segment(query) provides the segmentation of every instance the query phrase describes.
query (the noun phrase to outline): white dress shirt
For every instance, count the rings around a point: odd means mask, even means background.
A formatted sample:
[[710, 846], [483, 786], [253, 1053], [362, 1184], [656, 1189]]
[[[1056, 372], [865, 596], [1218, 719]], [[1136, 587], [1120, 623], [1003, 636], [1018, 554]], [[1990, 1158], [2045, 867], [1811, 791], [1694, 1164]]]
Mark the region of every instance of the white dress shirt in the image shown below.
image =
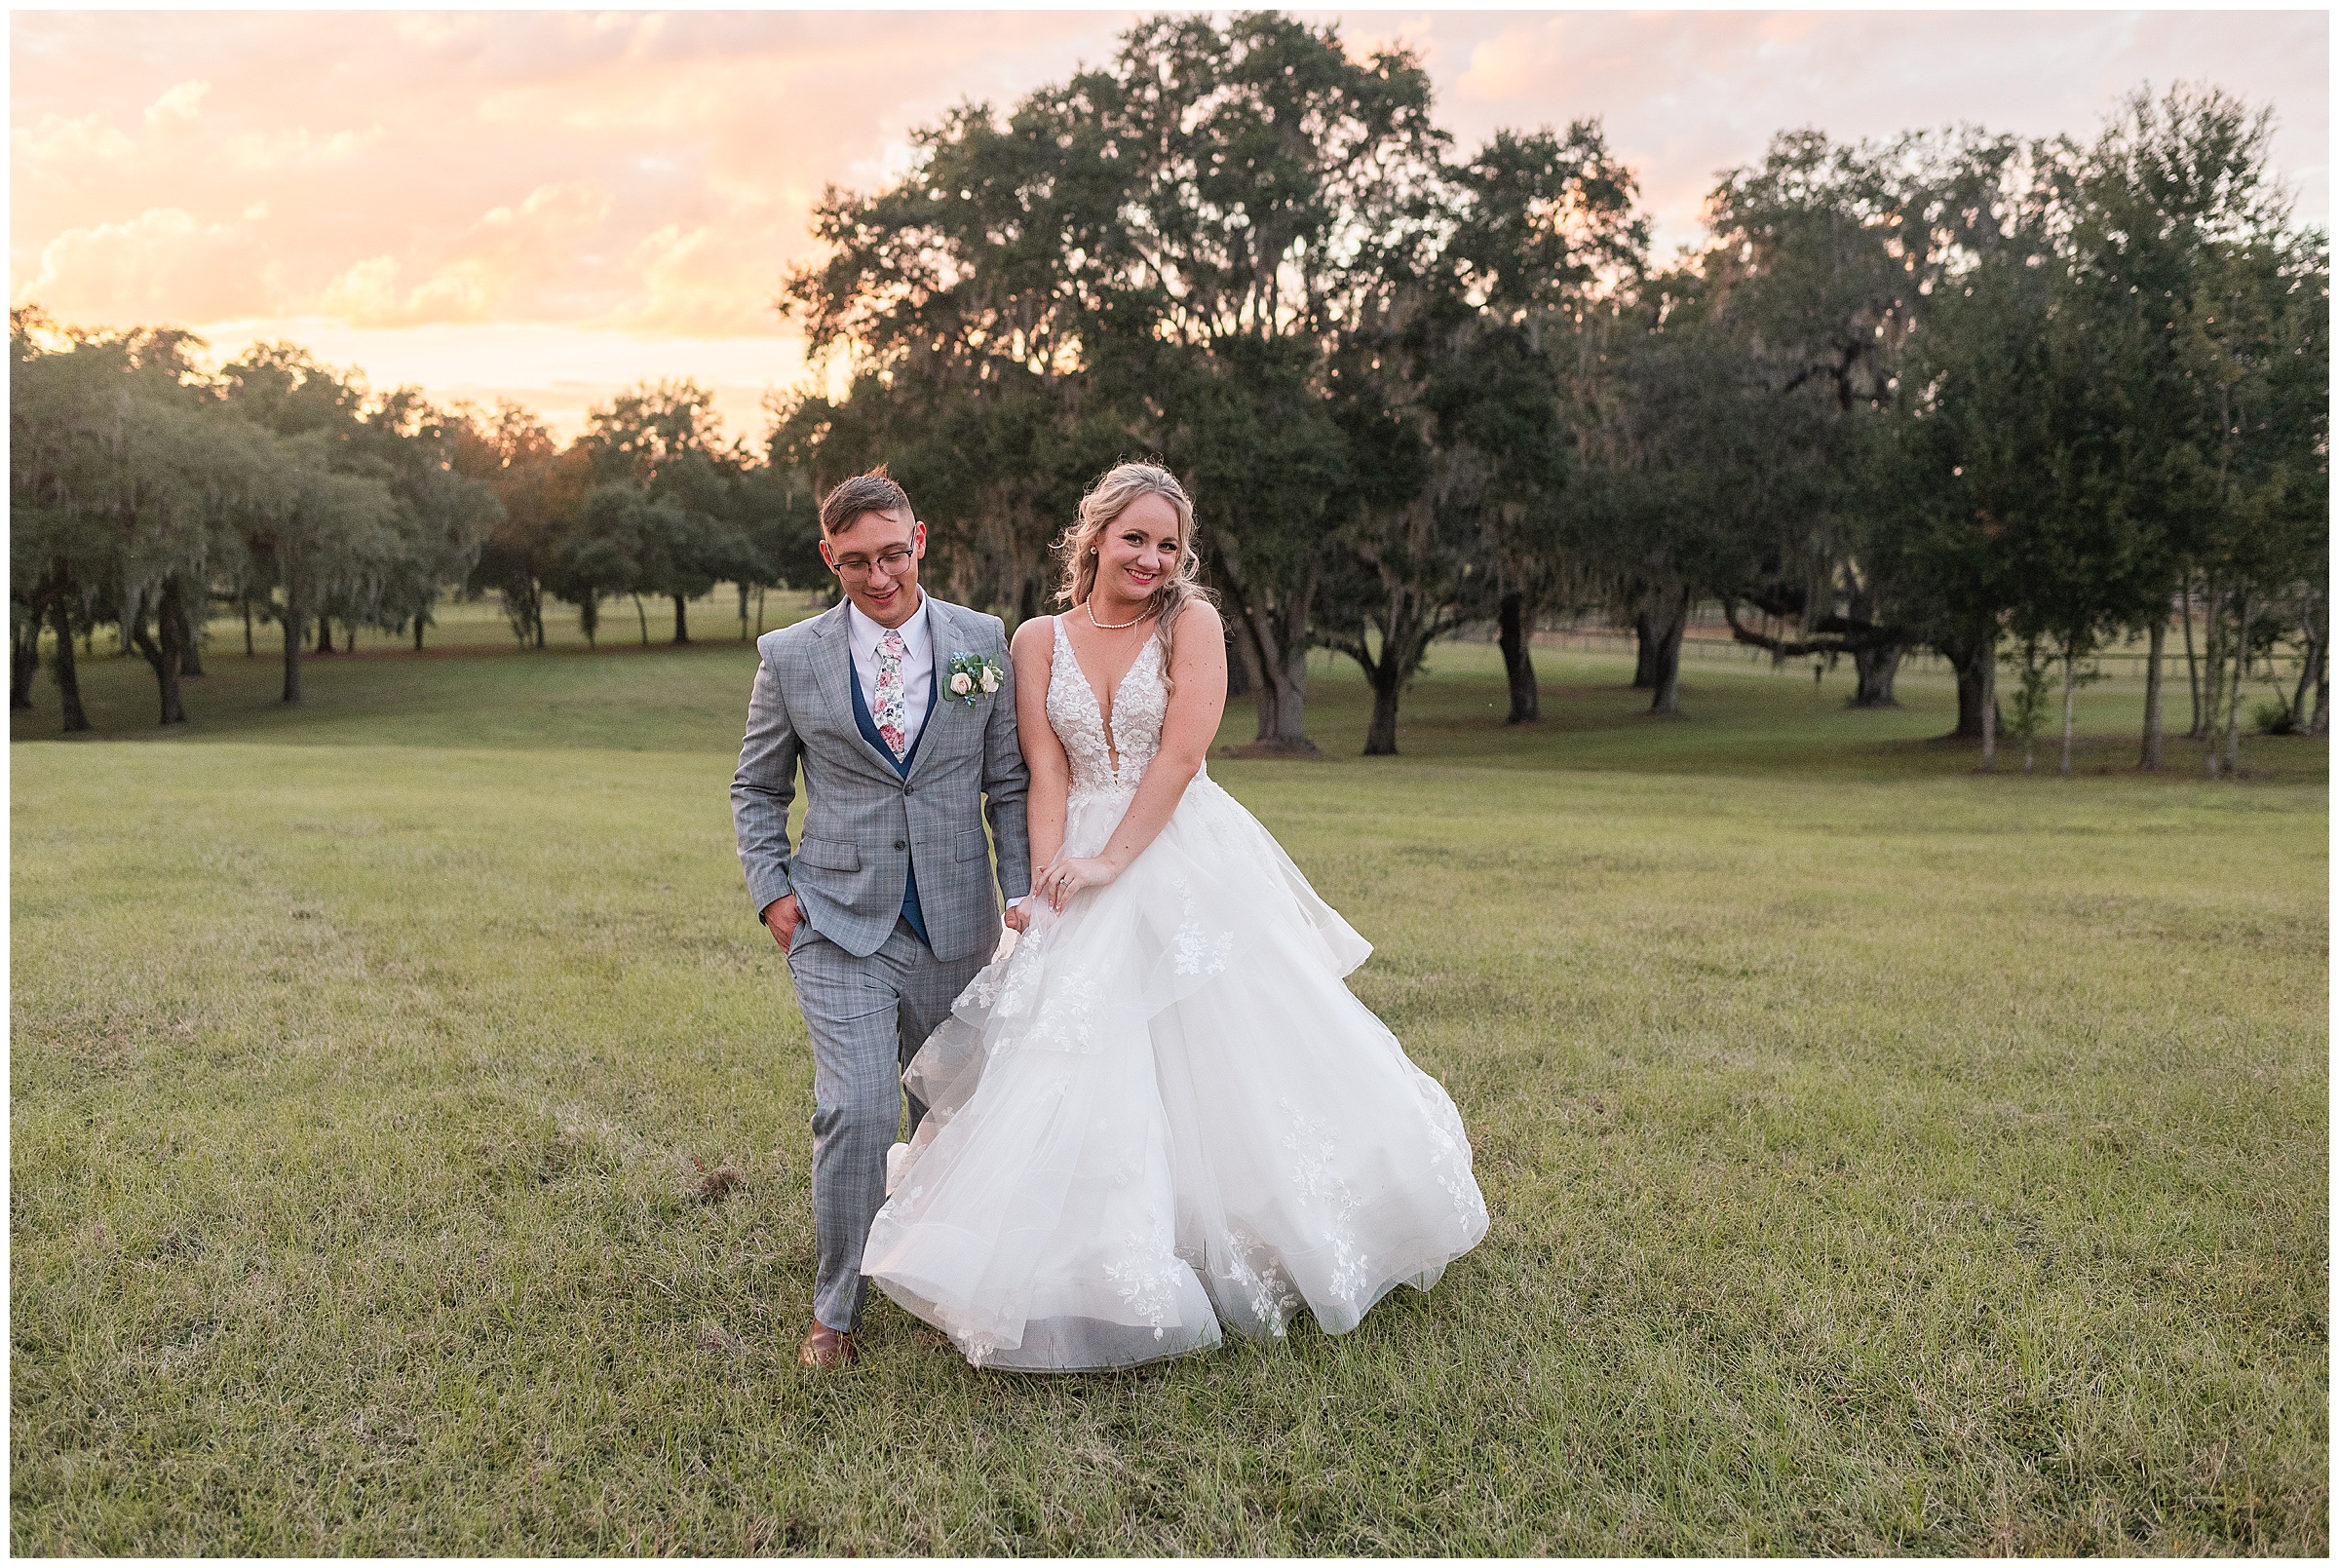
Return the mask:
[[[907, 649], [899, 668], [903, 685], [905, 715], [905, 747], [914, 747], [927, 715], [934, 676], [934, 658], [927, 600], [921, 589], [918, 607], [907, 621], [894, 630], [901, 634]], [[879, 644], [887, 630], [868, 618], [848, 600], [848, 629], [853, 667], [865, 705], [870, 713], [876, 713]]]

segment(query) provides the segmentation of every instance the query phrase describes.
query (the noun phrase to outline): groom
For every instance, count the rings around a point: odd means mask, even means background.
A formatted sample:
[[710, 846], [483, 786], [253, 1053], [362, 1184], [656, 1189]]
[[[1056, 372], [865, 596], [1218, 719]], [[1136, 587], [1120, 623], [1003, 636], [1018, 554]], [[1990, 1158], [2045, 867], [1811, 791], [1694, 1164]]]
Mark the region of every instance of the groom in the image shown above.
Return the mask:
[[[845, 602], [818, 617], [763, 635], [743, 750], [731, 791], [738, 846], [753, 908], [786, 956], [814, 1054], [813, 1190], [818, 1254], [814, 1319], [798, 1359], [821, 1368], [848, 1362], [866, 1287], [859, 1269], [871, 1223], [884, 1199], [885, 1165], [903, 1104], [901, 1070], [994, 949], [1002, 920], [992, 886], [991, 840], [997, 845], [996, 890], [1010, 901], [1007, 922], [1021, 930], [1030, 870], [1025, 814], [1027, 775], [1018, 747], [1012, 670], [1000, 620], [929, 597], [917, 584], [927, 532], [884, 466], [836, 485], [821, 505], [821, 555], [840, 582]], [[808, 794], [802, 837], [791, 854], [786, 823], [800, 761]], [[912, 1129], [925, 1107], [910, 1099]]]

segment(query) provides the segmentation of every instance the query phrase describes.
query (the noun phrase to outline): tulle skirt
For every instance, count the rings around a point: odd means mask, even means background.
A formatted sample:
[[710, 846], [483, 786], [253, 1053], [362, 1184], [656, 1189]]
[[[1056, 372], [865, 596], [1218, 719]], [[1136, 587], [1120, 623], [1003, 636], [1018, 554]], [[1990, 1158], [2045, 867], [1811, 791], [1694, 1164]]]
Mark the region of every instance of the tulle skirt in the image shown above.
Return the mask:
[[[1371, 948], [1311, 887], [1264, 827], [1204, 774], [1190, 784], [1169, 824], [1118, 880], [1039, 917], [1009, 953], [979, 974], [909, 1065], [904, 1083], [929, 1108], [871, 1230], [863, 1268], [893, 1300], [948, 1334], [976, 1365], [1068, 1371], [1128, 1366], [1216, 1345], [1224, 1328], [1250, 1338], [1280, 1336], [1303, 1306], [1327, 1333], [1345, 1332], [1397, 1284], [1428, 1290], [1488, 1225], [1463, 1127], [1450, 1098], [1342, 982]], [[1065, 838], [1077, 854], [1100, 851], [1128, 804], [1126, 791], [1075, 796]]]

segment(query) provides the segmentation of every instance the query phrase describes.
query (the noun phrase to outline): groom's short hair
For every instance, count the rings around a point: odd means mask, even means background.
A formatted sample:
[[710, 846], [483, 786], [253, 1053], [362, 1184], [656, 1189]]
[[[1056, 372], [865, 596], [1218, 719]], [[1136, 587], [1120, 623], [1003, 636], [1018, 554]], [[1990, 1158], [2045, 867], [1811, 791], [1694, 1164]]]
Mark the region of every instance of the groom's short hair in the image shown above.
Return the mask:
[[869, 512], [911, 511], [910, 503], [903, 489], [890, 478], [883, 463], [868, 472], [842, 481], [830, 490], [821, 505], [820, 521], [824, 537], [831, 537], [850, 528], [862, 515]]

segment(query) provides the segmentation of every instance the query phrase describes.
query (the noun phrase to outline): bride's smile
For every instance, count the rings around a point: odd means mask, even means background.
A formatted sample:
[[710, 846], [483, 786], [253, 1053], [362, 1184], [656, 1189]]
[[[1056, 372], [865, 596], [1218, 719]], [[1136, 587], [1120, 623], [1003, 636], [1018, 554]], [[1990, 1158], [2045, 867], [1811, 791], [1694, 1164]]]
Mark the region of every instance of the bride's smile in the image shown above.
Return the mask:
[[1149, 608], [1156, 591], [1175, 567], [1182, 537], [1177, 510], [1161, 496], [1146, 495], [1131, 503], [1097, 541], [1097, 573], [1088, 609], [1101, 625], [1130, 620]]

